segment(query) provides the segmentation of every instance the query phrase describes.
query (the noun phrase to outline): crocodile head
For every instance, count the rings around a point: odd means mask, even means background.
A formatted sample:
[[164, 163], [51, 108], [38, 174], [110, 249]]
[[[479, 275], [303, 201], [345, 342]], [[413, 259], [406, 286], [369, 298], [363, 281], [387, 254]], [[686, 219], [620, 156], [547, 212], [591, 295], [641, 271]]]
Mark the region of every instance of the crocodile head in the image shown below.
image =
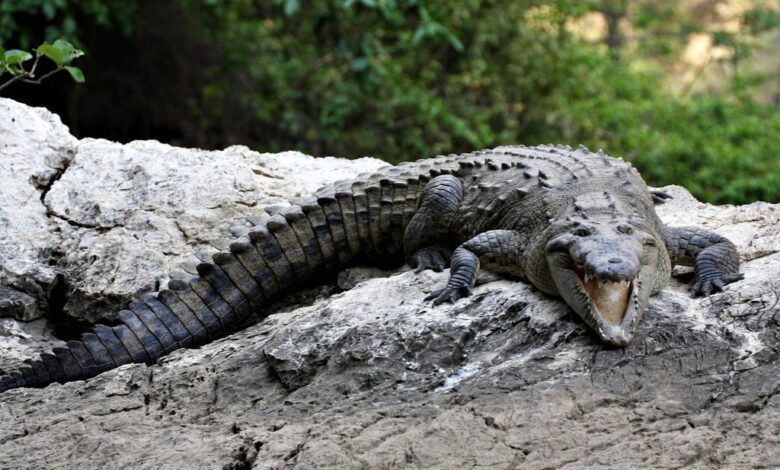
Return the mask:
[[548, 268], [557, 292], [590, 327], [597, 333], [602, 341], [612, 346], [625, 347], [630, 343], [637, 325], [645, 309], [654, 284], [660, 262], [659, 247], [663, 242], [650, 231], [618, 218], [606, 217], [564, 222], [557, 227], [556, 234], [547, 241], [545, 253]]

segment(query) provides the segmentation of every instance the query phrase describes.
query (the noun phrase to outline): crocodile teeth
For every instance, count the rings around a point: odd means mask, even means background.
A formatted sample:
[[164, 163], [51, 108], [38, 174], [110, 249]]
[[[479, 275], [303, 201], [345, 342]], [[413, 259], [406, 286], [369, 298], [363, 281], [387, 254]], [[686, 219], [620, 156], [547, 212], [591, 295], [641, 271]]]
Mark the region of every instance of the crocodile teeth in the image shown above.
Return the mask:
[[[609, 288], [617, 288], [626, 289], [630, 287], [632, 281], [628, 280], [615, 281], [605, 280], [598, 280], [598, 287], [602, 289]], [[589, 282], [595, 279], [595, 275], [585, 274], [585, 282]]]
[[632, 280], [626, 280], [614, 281], [596, 279], [596, 275], [584, 273], [581, 279], [585, 279], [582, 287], [596, 311], [598, 316], [608, 324], [619, 325], [622, 321], [624, 317], [631, 298], [636, 298], [632, 293]]

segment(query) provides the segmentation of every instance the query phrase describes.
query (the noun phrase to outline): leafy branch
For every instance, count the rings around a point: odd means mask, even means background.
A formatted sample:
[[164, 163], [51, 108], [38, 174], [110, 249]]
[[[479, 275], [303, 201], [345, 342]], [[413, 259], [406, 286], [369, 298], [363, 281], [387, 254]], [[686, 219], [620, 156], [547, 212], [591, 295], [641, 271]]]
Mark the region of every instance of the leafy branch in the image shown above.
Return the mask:
[[[83, 83], [85, 79], [83, 72], [77, 67], [69, 65], [73, 60], [83, 55], [83, 51], [77, 49], [67, 41], [59, 39], [51, 43], [44, 43], [35, 50], [35, 54], [19, 49], [4, 50], [0, 44], [0, 77], [6, 72], [13, 77], [0, 85], [0, 91], [17, 81], [32, 84], [39, 84], [47, 78], [64, 70], [78, 83]], [[56, 64], [56, 68], [40, 76], [35, 76], [40, 61], [44, 56]], [[25, 67], [25, 63], [34, 60], [29, 69]]]

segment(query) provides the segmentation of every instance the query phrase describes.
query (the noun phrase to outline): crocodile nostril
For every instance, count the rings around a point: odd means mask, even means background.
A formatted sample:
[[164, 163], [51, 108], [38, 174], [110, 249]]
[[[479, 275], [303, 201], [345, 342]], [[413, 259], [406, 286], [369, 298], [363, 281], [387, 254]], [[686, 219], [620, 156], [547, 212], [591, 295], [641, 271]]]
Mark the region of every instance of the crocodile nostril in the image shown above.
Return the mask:
[[607, 261], [612, 264], [618, 264], [623, 262], [622, 259], [618, 258], [611, 258]]

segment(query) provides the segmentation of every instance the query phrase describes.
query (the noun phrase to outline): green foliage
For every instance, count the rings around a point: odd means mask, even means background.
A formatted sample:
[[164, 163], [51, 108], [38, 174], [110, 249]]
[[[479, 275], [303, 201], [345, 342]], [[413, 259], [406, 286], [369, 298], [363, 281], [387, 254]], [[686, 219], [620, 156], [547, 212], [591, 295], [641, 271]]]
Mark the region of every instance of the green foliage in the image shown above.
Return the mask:
[[[65, 38], [77, 44], [80, 32], [79, 24], [88, 22], [101, 27], [115, 29], [127, 36], [132, 30], [137, 19], [138, 2], [134, 0], [1, 0], [0, 5], [0, 43], [13, 39], [22, 48], [27, 49], [43, 41], [52, 41], [57, 38]], [[29, 21], [32, 17], [39, 21]], [[40, 24], [46, 25], [40, 28]]]
[[[547, 47], [556, 48], [555, 37], [536, 38], [533, 31], [516, 27], [527, 7], [521, 2], [504, 2], [485, 9], [473, 1], [460, 3], [454, 17], [447, 2], [346, 1], [338, 2], [316, 2], [299, 11], [283, 1], [283, 10], [255, 8], [248, 2], [235, 2], [229, 7], [218, 5], [203, 15], [211, 20], [213, 40], [218, 44], [232, 44], [225, 52], [229, 72], [232, 67], [239, 79], [248, 79], [250, 89], [243, 92], [241, 105], [251, 111], [264, 129], [264, 147], [275, 149], [299, 147], [309, 151], [346, 155], [373, 154], [395, 161], [425, 156], [438, 152], [484, 146], [502, 137], [510, 138], [518, 132], [525, 94], [547, 80], [545, 66], [553, 67]], [[224, 102], [233, 90], [223, 82], [207, 90], [213, 100]], [[490, 21], [471, 21], [478, 14], [495, 19]], [[464, 44], [478, 44], [467, 51]], [[513, 68], [509, 74], [503, 70], [506, 66]]]
[[78, 67], [70, 66], [66, 66], [62, 68], [64, 68], [74, 80], [78, 83], [85, 83], [85, 78], [83, 73]]
[[[59, 39], [51, 43], [43, 43], [35, 49], [35, 56], [29, 52], [17, 49], [5, 50], [0, 44], [0, 78], [5, 73], [10, 74], [12, 78], [0, 84], [0, 90], [17, 81], [38, 84], [43, 80], [56, 73], [64, 70], [78, 83], [83, 83], [85, 79], [83, 72], [77, 67], [69, 65], [71, 61], [83, 55], [83, 51], [76, 49], [73, 45], [66, 41]], [[42, 56], [50, 59], [57, 67], [41, 76], [36, 76], [37, 67]], [[24, 63], [34, 58], [34, 62], [29, 69], [25, 68]]]
[[25, 61], [30, 60], [33, 56], [28, 52], [16, 49], [5, 51], [2, 59], [2, 63], [4, 67], [8, 72], [13, 73], [20, 70], [20, 64]]
[[[127, 119], [117, 127], [134, 131], [152, 115], [159, 119], [162, 100], [172, 111], [165, 122], [153, 121], [182, 144], [216, 148], [239, 142], [268, 152], [296, 148], [313, 155], [375, 156], [394, 162], [506, 144], [568, 143], [588, 145], [634, 161], [651, 185], [682, 184], [702, 199], [715, 202], [780, 201], [780, 139], [780, 101], [775, 74], [746, 66], [780, 28], [780, 12], [772, 0], [756, 0], [736, 18], [739, 28], [720, 26], [719, 1], [685, 2], [634, 0], [329, 0], [310, 2], [300, 0], [178, 0], [175, 8], [154, 11], [183, 15], [177, 29], [154, 28], [141, 42], [127, 42], [147, 58], [150, 43], [177, 51], [139, 68], [102, 70], [97, 63], [91, 70], [105, 74], [108, 90], [95, 90], [96, 79], [90, 79], [90, 105], [104, 99], [114, 112], [117, 89], [146, 91], [122, 96], [127, 109], [144, 114], [118, 113], [111, 120]], [[3, 71], [22, 74], [33, 44], [50, 41], [35, 50], [35, 61], [44, 56], [80, 82], [84, 75], [65, 61], [69, 53], [52, 40], [62, 36], [78, 46], [81, 33], [102, 31], [87, 44], [104, 46], [105, 29], [136, 34], [152, 22], [139, 13], [153, 2], [114, 0], [5, 0], [0, 3], [0, 42], [12, 38], [21, 50], [1, 51]], [[700, 86], [673, 87], [671, 78], [692, 35], [708, 35], [723, 54], [712, 60], [729, 73], [706, 95]], [[599, 13], [606, 24], [603, 38], [587, 39], [575, 26], [586, 14]], [[171, 63], [178, 66], [167, 76], [157, 67]], [[106, 45], [109, 65], [119, 53]], [[103, 118], [105, 107], [94, 106], [94, 114]], [[148, 98], [152, 87], [164, 100]], [[154, 87], [142, 80], [159, 77]], [[186, 50], [203, 51], [188, 56]]]
[[[779, 169], [780, 143], [775, 137], [780, 116], [778, 105], [757, 103], [745, 89], [734, 86], [722, 95], [676, 97], [666, 85], [659, 65], [680, 53], [687, 35], [707, 29], [698, 19], [678, 3], [646, 0], [629, 4], [615, 0], [537, 2], [506, 0], [449, 2], [442, 0], [350, 0], [314, 2], [283, 0], [261, 7], [248, 0], [202, 3], [193, 0], [184, 4], [200, 15], [214, 44], [223, 46], [224, 61], [213, 70], [215, 81], [204, 91], [205, 105], [198, 108], [202, 133], [228, 116], [249, 115], [256, 129], [250, 143], [265, 150], [296, 148], [315, 154], [374, 155], [394, 162], [509, 143], [581, 143], [632, 159], [652, 184], [682, 183], [703, 199], [719, 202], [743, 202], [756, 199], [780, 200]], [[609, 10], [632, 16], [636, 34], [648, 38], [640, 42], [633, 57], [616, 62], [611, 51], [573, 36], [566, 23], [588, 12]], [[775, 26], [776, 15], [758, 8], [747, 13], [743, 23], [763, 32]], [[746, 53], [744, 36], [716, 31], [715, 41], [741, 54]], [[646, 57], [657, 58], [662, 62], [647, 62]]]
[[[780, 131], [780, 110], [775, 106], [758, 103], [743, 89], [735, 89], [725, 96], [695, 95], [685, 100], [671, 98], [656, 87], [661, 77], [626, 72], [617, 67], [604, 67], [605, 76], [591, 81], [592, 87], [577, 86], [575, 90], [565, 90], [549, 107], [556, 109], [546, 128], [532, 130], [539, 142], [560, 140], [605, 149], [611, 154], [622, 156], [635, 164], [646, 179], [653, 185], [681, 184], [701, 199], [717, 203], [743, 203], [757, 200], [780, 201], [780, 141], [776, 137]], [[609, 83], [611, 89], [605, 90], [604, 83]]]
[[744, 23], [750, 30], [751, 34], [758, 34], [776, 29], [776, 28], [780, 27], [780, 10], [762, 7], [758, 7], [748, 11], [743, 18]]

